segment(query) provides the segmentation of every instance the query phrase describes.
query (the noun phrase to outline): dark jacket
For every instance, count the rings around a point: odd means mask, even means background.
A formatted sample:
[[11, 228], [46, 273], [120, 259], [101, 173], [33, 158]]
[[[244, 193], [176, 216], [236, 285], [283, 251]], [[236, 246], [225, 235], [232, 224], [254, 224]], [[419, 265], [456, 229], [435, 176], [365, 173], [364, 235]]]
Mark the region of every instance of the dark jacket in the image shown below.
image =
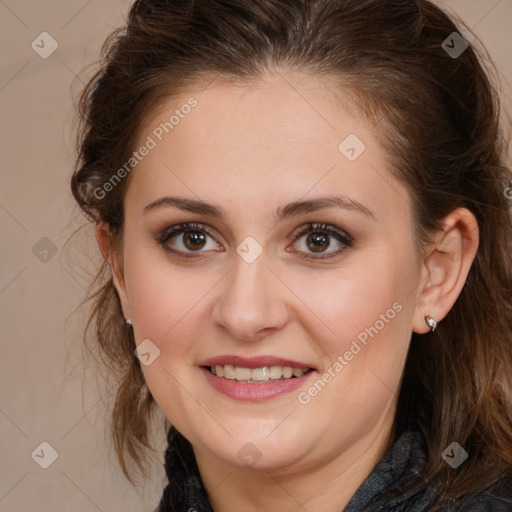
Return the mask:
[[[407, 430], [397, 438], [371, 473], [358, 489], [342, 512], [428, 512], [434, 499], [439, 494], [438, 487], [431, 485], [424, 487], [413, 495], [401, 493], [395, 498], [385, 497], [384, 493], [392, 488], [400, 489], [418, 478], [421, 469], [426, 461], [426, 447], [423, 435], [419, 430]], [[169, 437], [169, 446], [165, 455], [165, 469], [169, 481], [159, 505], [155, 512], [213, 512], [203, 487], [190, 443], [179, 432], [175, 431]], [[442, 509], [448, 512], [503, 512], [512, 511], [512, 490], [507, 482], [503, 481], [499, 484], [471, 496], [464, 496]]]

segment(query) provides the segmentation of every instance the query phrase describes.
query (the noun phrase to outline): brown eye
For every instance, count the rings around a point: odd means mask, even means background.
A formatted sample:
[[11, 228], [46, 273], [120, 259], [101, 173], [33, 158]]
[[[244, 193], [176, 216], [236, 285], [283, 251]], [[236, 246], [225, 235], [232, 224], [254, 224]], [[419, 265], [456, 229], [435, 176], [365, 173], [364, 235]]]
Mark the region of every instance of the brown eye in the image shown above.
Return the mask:
[[[348, 234], [339, 228], [325, 224], [309, 224], [300, 229], [289, 237], [294, 240], [299, 247], [298, 251], [304, 259], [318, 260], [333, 257], [338, 255], [353, 244], [353, 238]], [[337, 244], [339, 246], [338, 250], [330, 251], [326, 250], [332, 246]], [[314, 252], [320, 256], [313, 256]]]
[[198, 257], [207, 250], [219, 250], [220, 245], [215, 240], [210, 229], [206, 226], [192, 223], [187, 223], [169, 227], [163, 230], [156, 238], [157, 242], [168, 252], [185, 257], [194, 257], [196, 252]]
[[322, 252], [329, 247], [330, 243], [329, 238], [323, 234], [318, 234], [314, 233], [316, 234], [311, 234], [307, 237], [306, 242], [306, 246], [314, 252]]
[[203, 233], [197, 232], [187, 231], [189, 232], [184, 232], [183, 239], [182, 238], [183, 243], [187, 249], [194, 250], [202, 249], [206, 242], [206, 238]]

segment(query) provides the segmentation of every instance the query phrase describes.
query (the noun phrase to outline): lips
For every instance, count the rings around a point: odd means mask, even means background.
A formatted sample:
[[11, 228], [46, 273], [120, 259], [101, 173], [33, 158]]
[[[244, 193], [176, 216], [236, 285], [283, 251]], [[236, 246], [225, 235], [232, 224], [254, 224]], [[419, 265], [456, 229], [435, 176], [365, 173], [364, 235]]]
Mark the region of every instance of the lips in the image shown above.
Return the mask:
[[310, 371], [301, 376], [287, 379], [281, 379], [267, 382], [257, 383], [247, 383], [230, 380], [213, 375], [207, 368], [201, 367], [200, 370], [204, 377], [206, 382], [212, 389], [221, 394], [237, 401], [254, 402], [260, 402], [274, 399], [298, 390], [302, 386], [306, 386], [315, 375], [319, 375], [314, 371]]
[[[272, 356], [262, 356], [251, 358], [227, 355], [209, 359], [201, 362], [200, 369], [208, 384], [216, 391], [232, 399], [242, 401], [261, 402], [279, 397], [296, 390], [310, 380], [317, 372], [310, 364], [288, 359]], [[270, 373], [263, 375], [261, 371]], [[261, 380], [267, 378], [270, 380]], [[220, 371], [220, 375], [216, 374]]]

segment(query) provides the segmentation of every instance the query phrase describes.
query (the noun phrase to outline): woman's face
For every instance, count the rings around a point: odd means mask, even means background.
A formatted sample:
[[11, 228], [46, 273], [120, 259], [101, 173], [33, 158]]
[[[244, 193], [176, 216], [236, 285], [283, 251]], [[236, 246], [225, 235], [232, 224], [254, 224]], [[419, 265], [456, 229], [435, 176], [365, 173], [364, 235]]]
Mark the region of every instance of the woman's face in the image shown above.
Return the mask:
[[[371, 128], [350, 104], [340, 104], [328, 87], [312, 78], [284, 73], [245, 87], [218, 82], [165, 102], [145, 125], [138, 143], [138, 157], [125, 198], [124, 279], [120, 290], [126, 316], [131, 317], [148, 387], [167, 418], [192, 442], [197, 453], [229, 466], [282, 470], [306, 468], [342, 454], [354, 459], [389, 435], [394, 416], [397, 394], [411, 333], [420, 276], [413, 239], [412, 216], [408, 192], [391, 176], [384, 153], [377, 140], [379, 125]], [[197, 224], [170, 234], [168, 228], [186, 223]], [[210, 372], [209, 366], [217, 366], [217, 376]]]

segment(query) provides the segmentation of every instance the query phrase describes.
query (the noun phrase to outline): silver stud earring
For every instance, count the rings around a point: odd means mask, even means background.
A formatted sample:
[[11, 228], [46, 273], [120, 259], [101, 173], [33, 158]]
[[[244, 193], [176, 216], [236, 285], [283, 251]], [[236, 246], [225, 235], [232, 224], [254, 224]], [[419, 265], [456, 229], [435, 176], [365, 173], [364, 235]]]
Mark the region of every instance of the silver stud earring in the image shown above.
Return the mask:
[[426, 323], [429, 327], [432, 333], [433, 332], [434, 332], [437, 326], [437, 323], [433, 316], [429, 314], [425, 315], [425, 321]]
[[132, 323], [132, 322], [130, 318], [126, 319], [126, 324], [130, 325], [131, 327]]

